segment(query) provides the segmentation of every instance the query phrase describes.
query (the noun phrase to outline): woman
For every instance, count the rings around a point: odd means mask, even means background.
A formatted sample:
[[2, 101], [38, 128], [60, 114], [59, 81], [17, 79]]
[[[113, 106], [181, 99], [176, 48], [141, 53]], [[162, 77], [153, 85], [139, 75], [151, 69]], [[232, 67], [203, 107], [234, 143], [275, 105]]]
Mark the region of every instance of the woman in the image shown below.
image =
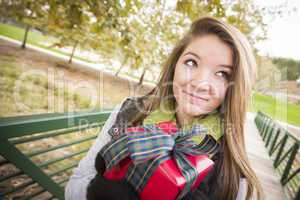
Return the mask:
[[[194, 21], [186, 35], [176, 45], [164, 66], [160, 79], [156, 87], [148, 94], [142, 97], [125, 99], [114, 111], [107, 121], [95, 143], [91, 148], [86, 157], [81, 160], [79, 166], [71, 177], [66, 189], [66, 199], [84, 199], [86, 194], [86, 188], [89, 182], [95, 175], [94, 163], [97, 152], [112, 138], [121, 134], [125, 127], [145, 123], [157, 122], [157, 118], [168, 119], [175, 119], [178, 126], [182, 128], [188, 127], [195, 122], [199, 122], [220, 117], [222, 124], [222, 129], [217, 125], [213, 128], [214, 122], [208, 123], [211, 129], [211, 133], [220, 145], [220, 151], [212, 158], [217, 164], [212, 175], [195, 190], [188, 193], [187, 198], [199, 197], [199, 199], [222, 199], [226, 200], [243, 199], [250, 199], [254, 196], [258, 199], [263, 199], [263, 194], [258, 179], [250, 166], [245, 147], [244, 136], [244, 124], [248, 102], [250, 98], [252, 85], [254, 81], [256, 71], [255, 60], [247, 39], [235, 28], [214, 18], [206, 17]], [[203, 138], [196, 139], [201, 142]]]

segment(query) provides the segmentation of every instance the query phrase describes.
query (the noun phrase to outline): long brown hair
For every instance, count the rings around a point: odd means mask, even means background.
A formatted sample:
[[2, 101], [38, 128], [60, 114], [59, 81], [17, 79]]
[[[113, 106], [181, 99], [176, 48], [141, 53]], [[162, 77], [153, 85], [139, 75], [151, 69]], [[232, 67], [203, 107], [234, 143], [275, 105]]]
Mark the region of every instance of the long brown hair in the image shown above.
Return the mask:
[[189, 30], [183, 38], [176, 45], [165, 63], [158, 83], [156, 87], [146, 95], [145, 108], [146, 112], [140, 112], [132, 122], [134, 123], [143, 120], [149, 112], [161, 105], [162, 100], [167, 98], [170, 100], [172, 108], [175, 110], [176, 106], [176, 101], [173, 93], [172, 86], [174, 75], [176, 63], [181, 55], [188, 45], [192, 42], [194, 38], [208, 34], [213, 34], [218, 37], [230, 47], [233, 53], [233, 73], [223, 104], [222, 102], [224, 122], [224, 136], [221, 143], [222, 154], [221, 163], [217, 174], [216, 185], [215, 189], [220, 199], [229, 200], [235, 200], [238, 192], [240, 178], [245, 176], [247, 183], [247, 193], [246, 200], [253, 198], [255, 194], [258, 200], [264, 199], [264, 197], [261, 186], [254, 172], [250, 166], [245, 147], [244, 134], [244, 125], [247, 108], [251, 95], [251, 91], [256, 75], [256, 65], [254, 56], [251, 48], [246, 38], [242, 33], [232, 26], [214, 18], [208, 17], [204, 17], [198, 19], [193, 22]]

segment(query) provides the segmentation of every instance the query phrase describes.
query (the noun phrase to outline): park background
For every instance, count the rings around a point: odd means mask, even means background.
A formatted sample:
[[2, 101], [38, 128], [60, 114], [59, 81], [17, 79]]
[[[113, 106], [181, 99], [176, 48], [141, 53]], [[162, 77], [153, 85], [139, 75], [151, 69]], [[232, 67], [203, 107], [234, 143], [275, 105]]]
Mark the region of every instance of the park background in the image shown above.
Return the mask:
[[[297, 46], [300, 41], [299, 36], [300, 5], [298, 1], [266, 1], [246, 0], [242, 1], [232, 0], [121, 0], [117, 1], [113, 0], [66, 0], [62, 1], [50, 0], [1, 0], [0, 8], [0, 117], [4, 118], [8, 117], [52, 113], [59, 113], [98, 110], [111, 110], [126, 97], [144, 94], [152, 88], [158, 80], [161, 68], [172, 48], [185, 32], [193, 20], [202, 16], [213, 16], [224, 20], [237, 27], [246, 35], [253, 47], [256, 58], [258, 70], [258, 79], [252, 95], [252, 103], [249, 108], [250, 113], [262, 112], [281, 124], [291, 129], [295, 137], [299, 138], [300, 114], [300, 52]], [[31, 148], [47, 148], [60, 144], [60, 142], [75, 139], [78, 135], [59, 138], [50, 138], [51, 146], [49, 140], [32, 143]], [[8, 183], [4, 188], [22, 184], [28, 179], [21, 178], [13, 183]], [[90, 146], [91, 141], [71, 147], [75, 150]], [[56, 157], [62, 154], [66, 154], [71, 150], [67, 148], [62, 151], [55, 152], [49, 157]], [[20, 196], [33, 193], [29, 188], [35, 185], [13, 195]], [[15, 166], [6, 167], [0, 172], [15, 171]], [[28, 145], [23, 145], [19, 148], [28, 151]], [[47, 168], [50, 172], [61, 164]], [[62, 175], [58, 179], [70, 175], [69, 171]], [[35, 162], [42, 162], [42, 158], [36, 158]], [[78, 160], [84, 155], [80, 155], [73, 159]], [[85, 136], [94, 135], [89, 132]]]

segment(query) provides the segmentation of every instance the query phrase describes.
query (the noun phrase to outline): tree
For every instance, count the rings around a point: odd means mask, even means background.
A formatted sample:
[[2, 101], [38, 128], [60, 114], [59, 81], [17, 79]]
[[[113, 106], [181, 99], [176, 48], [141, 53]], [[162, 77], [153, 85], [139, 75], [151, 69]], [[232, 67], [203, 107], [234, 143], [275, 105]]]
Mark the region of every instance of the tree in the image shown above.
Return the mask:
[[69, 59], [69, 63], [71, 63], [74, 56], [75, 52], [78, 47], [88, 47], [88, 44], [86, 42], [87, 38], [91, 35], [90, 28], [90, 17], [86, 11], [85, 13], [86, 8], [86, 4], [82, 3], [83, 2], [78, 0], [76, 1], [67, 0], [65, 1], [50, 1], [49, 4], [50, 4], [49, 13], [47, 20], [47, 26], [45, 27], [46, 31], [58, 39], [55, 45], [61, 47], [71, 47], [71, 51]]
[[71, 63], [76, 49], [77, 47], [97, 50], [102, 55], [108, 55], [118, 42], [118, 31], [122, 25], [120, 21], [122, 17], [126, 17], [130, 11], [132, 13], [132, 5], [139, 4], [137, 0], [127, 0], [121, 4], [121, 1], [109, 0], [104, 1], [94, 0], [66, 0], [64, 1], [51, 1], [50, 6], [50, 12], [48, 24], [48, 31], [56, 37], [59, 38], [57, 45], [61, 46], [72, 46], [72, 50], [70, 56], [69, 63]]
[[133, 33], [131, 26], [128, 22], [129, 17], [134, 15], [138, 12], [142, 5], [140, 1], [136, 0], [116, 1], [107, 1], [103, 4], [99, 1], [90, 0], [88, 4], [93, 15], [97, 21], [93, 25], [93, 37], [90, 37], [90, 43], [92, 44], [92, 48], [102, 55], [105, 58], [117, 60], [121, 63], [115, 75], [118, 76], [123, 66], [127, 65], [135, 55], [131, 51], [132, 49], [129, 50], [129, 45], [136, 36], [136, 33]]
[[267, 26], [263, 19], [265, 12], [273, 12], [274, 15], [283, 8], [282, 6], [272, 9], [268, 9], [256, 6], [252, 0], [246, 0], [242, 2], [230, 0], [207, 0], [203, 1], [193, 0], [178, 0], [175, 8], [165, 8], [164, 4], [166, 1], [149, 0], [144, 3], [137, 12], [128, 15], [127, 19], [123, 23], [127, 27], [120, 44], [118, 52], [123, 52], [121, 65], [116, 74], [117, 76], [126, 63], [133, 69], [141, 71], [139, 84], [142, 84], [146, 73], [151, 69], [161, 67], [170, 50], [187, 29], [192, 21], [201, 16], [210, 15], [224, 20], [234, 25], [247, 35], [252, 44], [260, 40], [265, 39]]
[[167, 10], [161, 2], [157, 1], [147, 1], [136, 10], [136, 12], [130, 12], [127, 18], [123, 18], [120, 33], [119, 42], [115, 49], [115, 55], [119, 59], [121, 64], [115, 75], [118, 75], [122, 68], [127, 65], [132, 69], [141, 71], [138, 85], [144, 84], [143, 83], [146, 73], [154, 70], [156, 74], [152, 77], [157, 77], [157, 71], [163, 64], [170, 49], [178, 39], [183, 32], [182, 26], [184, 25], [183, 15], [173, 10]]
[[253, 0], [235, 1], [237, 0], [207, 0], [203, 1], [193, 0], [178, 0], [176, 6], [176, 10], [184, 14], [192, 20], [193, 20], [201, 16], [208, 15], [216, 17], [222, 19], [235, 26], [245, 34], [253, 45], [255, 42], [266, 39], [267, 25], [263, 17], [268, 13], [274, 16], [279, 15], [283, 12], [285, 5], [283, 4], [277, 7], [271, 8], [261, 7], [255, 4]]
[[44, 17], [48, 15], [47, 14], [48, 1], [44, 0], [4, 0], [0, 1], [1, 12], [4, 16], [3, 17], [10, 19], [12, 19], [25, 25], [25, 30], [23, 40], [21, 47], [21, 48], [25, 49], [26, 47], [27, 40], [29, 31], [31, 28], [40, 27], [43, 22]]

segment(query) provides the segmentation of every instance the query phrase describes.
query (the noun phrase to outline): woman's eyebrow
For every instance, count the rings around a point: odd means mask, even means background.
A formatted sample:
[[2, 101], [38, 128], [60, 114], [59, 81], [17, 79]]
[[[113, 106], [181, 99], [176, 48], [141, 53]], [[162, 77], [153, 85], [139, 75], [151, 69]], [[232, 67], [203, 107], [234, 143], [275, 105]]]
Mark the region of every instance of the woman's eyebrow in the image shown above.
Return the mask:
[[201, 59], [200, 56], [199, 57], [196, 53], [190, 52], [188, 52], [184, 54], [184, 56], [188, 54], [190, 54], [198, 58], [199, 59]]
[[220, 66], [225, 68], [229, 68], [228, 69], [232, 70], [233, 66], [231, 65], [221, 64]]

